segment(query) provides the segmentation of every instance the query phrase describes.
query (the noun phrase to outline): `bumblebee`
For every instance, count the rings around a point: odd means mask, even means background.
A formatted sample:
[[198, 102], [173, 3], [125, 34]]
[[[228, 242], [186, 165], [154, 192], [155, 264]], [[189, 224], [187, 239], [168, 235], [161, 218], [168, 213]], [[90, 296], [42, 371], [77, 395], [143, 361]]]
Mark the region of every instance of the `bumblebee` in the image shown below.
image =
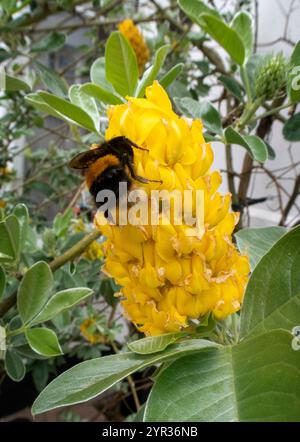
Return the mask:
[[134, 168], [134, 155], [133, 148], [146, 151], [149, 150], [139, 146], [124, 136], [118, 136], [97, 146], [97, 147], [78, 154], [70, 161], [69, 166], [74, 169], [81, 169], [85, 170], [86, 181], [89, 191], [93, 197], [97, 206], [96, 196], [102, 190], [110, 190], [114, 192], [117, 201], [119, 197], [119, 182], [126, 182], [129, 190], [132, 185], [133, 180], [143, 183], [156, 182], [162, 182], [155, 180], [147, 179], [136, 174]]

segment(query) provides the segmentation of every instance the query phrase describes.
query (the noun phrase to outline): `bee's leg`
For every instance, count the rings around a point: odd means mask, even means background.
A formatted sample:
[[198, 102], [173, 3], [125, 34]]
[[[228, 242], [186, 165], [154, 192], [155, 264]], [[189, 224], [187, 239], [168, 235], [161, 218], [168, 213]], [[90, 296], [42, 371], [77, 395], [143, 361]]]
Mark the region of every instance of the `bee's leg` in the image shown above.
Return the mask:
[[162, 184], [163, 182], [162, 180], [158, 180], [148, 179], [140, 176], [136, 174], [132, 165], [130, 162], [126, 162], [126, 164], [130, 172], [131, 177], [135, 180], [140, 182], [146, 184], [150, 182], [156, 182]]
[[129, 139], [125, 137], [124, 138], [124, 142], [129, 145], [130, 145], [130, 147], [132, 146], [140, 150], [146, 151], [150, 151], [148, 149], [144, 148], [141, 147]]

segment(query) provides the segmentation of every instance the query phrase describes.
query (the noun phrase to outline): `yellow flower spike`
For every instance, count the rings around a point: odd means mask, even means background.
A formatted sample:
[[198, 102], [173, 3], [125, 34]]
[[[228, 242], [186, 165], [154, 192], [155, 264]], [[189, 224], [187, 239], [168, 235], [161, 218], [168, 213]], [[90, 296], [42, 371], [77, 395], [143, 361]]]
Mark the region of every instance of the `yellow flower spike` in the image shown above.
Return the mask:
[[[134, 148], [134, 168], [140, 176], [150, 179], [162, 180], [162, 184], [133, 182], [133, 189], [143, 188], [149, 196], [151, 190], [179, 191], [190, 190], [193, 194], [191, 201], [187, 207], [188, 215], [195, 215], [196, 204], [195, 191], [201, 189], [204, 199], [204, 228], [190, 237], [191, 228], [184, 222], [178, 226], [171, 217], [170, 221], [162, 211], [163, 204], [159, 205], [158, 225], [152, 225], [147, 219], [147, 225], [111, 226], [101, 226], [99, 213], [95, 216], [95, 224], [107, 238], [104, 248], [106, 256], [104, 271], [108, 272], [122, 287], [120, 294], [126, 315], [138, 329], [148, 335], [157, 335], [181, 330], [189, 326], [191, 319], [200, 321], [202, 316], [210, 312], [218, 319], [222, 319], [240, 309], [250, 269], [248, 258], [239, 254], [232, 242], [232, 233], [238, 221], [238, 215], [230, 212], [231, 194], [221, 195], [218, 191], [222, 178], [218, 171], [209, 171], [213, 161], [213, 152], [210, 144], [204, 143], [202, 122], [198, 120], [193, 121], [175, 114], [168, 96], [156, 80], [146, 91], [146, 98], [139, 99], [128, 97], [128, 103], [111, 107], [108, 112], [109, 124], [106, 134], [106, 140], [122, 134], [149, 151], [140, 151]], [[171, 213], [175, 212], [175, 206], [171, 201]], [[188, 202], [188, 197], [184, 194], [182, 200]]]
[[135, 25], [131, 19], [126, 19], [120, 23], [118, 27], [120, 31], [128, 40], [136, 54], [138, 65], [140, 75], [142, 74], [145, 65], [148, 60], [150, 55], [149, 50], [141, 32]]

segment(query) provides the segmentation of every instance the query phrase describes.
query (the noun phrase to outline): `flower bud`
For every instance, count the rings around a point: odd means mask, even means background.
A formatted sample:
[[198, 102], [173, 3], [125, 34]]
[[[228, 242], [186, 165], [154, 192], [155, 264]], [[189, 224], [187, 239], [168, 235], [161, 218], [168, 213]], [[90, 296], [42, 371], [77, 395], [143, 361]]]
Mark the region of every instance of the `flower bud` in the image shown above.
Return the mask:
[[255, 93], [257, 98], [263, 98], [268, 101], [273, 99], [280, 94], [286, 83], [287, 79], [288, 68], [288, 64], [283, 54], [279, 52], [279, 54], [268, 56], [266, 57], [258, 69], [256, 73], [255, 84]]

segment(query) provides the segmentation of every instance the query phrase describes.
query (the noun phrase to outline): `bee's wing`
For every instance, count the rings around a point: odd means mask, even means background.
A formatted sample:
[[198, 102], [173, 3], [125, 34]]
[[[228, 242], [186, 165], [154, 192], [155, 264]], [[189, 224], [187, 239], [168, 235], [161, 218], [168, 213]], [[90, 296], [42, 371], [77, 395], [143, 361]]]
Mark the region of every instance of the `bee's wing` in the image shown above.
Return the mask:
[[98, 159], [108, 154], [109, 152], [108, 148], [107, 143], [105, 143], [100, 146], [94, 149], [91, 149], [80, 153], [73, 158], [69, 163], [69, 167], [75, 169], [83, 169], [87, 168], [92, 164]]

